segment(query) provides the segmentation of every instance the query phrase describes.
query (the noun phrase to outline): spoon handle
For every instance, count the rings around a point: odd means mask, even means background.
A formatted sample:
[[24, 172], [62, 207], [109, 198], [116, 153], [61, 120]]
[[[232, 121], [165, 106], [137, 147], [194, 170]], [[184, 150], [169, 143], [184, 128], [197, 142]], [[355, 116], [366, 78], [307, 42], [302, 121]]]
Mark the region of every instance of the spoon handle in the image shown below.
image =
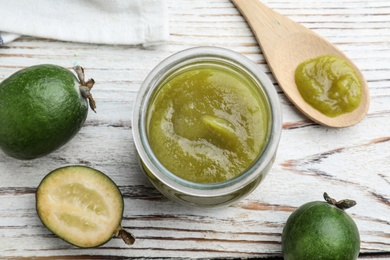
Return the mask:
[[260, 2], [259, 0], [231, 0], [244, 17], [250, 26], [258, 42], [262, 49], [265, 56], [272, 54], [275, 46], [280, 40], [285, 38], [292, 34], [299, 32], [308, 32], [307, 28], [291, 20], [285, 16], [276, 12]]

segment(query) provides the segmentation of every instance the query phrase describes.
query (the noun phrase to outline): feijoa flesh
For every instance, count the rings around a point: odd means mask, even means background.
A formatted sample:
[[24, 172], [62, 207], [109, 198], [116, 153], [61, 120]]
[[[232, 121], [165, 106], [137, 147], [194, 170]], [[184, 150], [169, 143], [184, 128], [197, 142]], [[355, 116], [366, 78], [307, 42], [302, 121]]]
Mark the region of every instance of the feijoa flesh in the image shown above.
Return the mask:
[[338, 202], [324, 193], [324, 197], [326, 201], [315, 201], [304, 204], [291, 214], [286, 223], [282, 235], [282, 249], [284, 260], [304, 259], [317, 260], [315, 259], [332, 260], [348, 260], [357, 259], [360, 248], [360, 238], [358, 228], [354, 221], [344, 210], [356, 204], [354, 200], [343, 200]]
[[135, 240], [133, 236], [124, 230], [121, 226], [124, 204], [121, 192], [115, 183], [105, 174], [95, 169], [86, 166], [74, 165], [56, 169], [44, 177], [37, 189], [36, 194], [36, 209], [39, 217], [42, 222], [49, 230], [62, 239], [75, 246], [85, 248], [96, 247], [107, 242], [113, 237], [120, 237], [129, 245], [133, 244]]
[[0, 83], [0, 149], [10, 156], [19, 159], [32, 159], [46, 155], [57, 149], [72, 139], [82, 127], [86, 119], [88, 111], [88, 99], [91, 108], [95, 111], [96, 106], [90, 91], [94, 84], [93, 78], [85, 82], [83, 69], [79, 66], [74, 67], [76, 74], [69, 70], [60, 66], [49, 64], [42, 64], [22, 69], [13, 74]]

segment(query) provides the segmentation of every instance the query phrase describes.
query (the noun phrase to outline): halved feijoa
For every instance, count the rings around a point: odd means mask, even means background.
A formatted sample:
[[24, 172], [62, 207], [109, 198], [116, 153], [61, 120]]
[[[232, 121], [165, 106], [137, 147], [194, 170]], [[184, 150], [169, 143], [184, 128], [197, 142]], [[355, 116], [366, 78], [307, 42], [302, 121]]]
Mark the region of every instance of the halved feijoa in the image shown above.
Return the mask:
[[49, 173], [41, 182], [36, 191], [36, 207], [38, 215], [44, 225], [56, 235], [69, 243], [79, 247], [95, 247], [103, 244], [110, 240], [113, 236], [120, 237], [128, 244], [134, 244], [134, 237], [121, 228], [121, 223], [124, 206], [122, 195], [118, 187], [108, 176], [97, 170], [86, 166], [66, 166], [55, 170]]

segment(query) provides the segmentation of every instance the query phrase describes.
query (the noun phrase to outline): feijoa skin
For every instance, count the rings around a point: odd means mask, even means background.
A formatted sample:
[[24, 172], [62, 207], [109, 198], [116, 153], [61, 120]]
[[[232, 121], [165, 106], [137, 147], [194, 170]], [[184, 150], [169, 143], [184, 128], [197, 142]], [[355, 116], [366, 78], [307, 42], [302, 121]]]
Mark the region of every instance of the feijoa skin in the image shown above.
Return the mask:
[[301, 206], [291, 214], [286, 223], [282, 235], [282, 249], [284, 260], [300, 260], [307, 259], [314, 260], [318, 259], [325, 260], [350, 260], [357, 259], [360, 249], [360, 236], [357, 226], [352, 218], [345, 212], [344, 208], [357, 204], [350, 200], [345, 200], [338, 202], [328, 197], [325, 192], [324, 196], [327, 202], [317, 201], [307, 203]]
[[85, 83], [84, 76], [84, 70], [78, 66], [74, 68], [76, 75], [68, 69], [53, 64], [42, 64], [19, 70], [0, 83], [0, 147], [3, 152], [12, 157], [19, 159], [34, 159], [49, 154], [71, 140], [79, 131], [85, 122], [88, 111], [88, 99], [92, 109], [95, 110], [95, 103], [90, 93], [94, 82], [92, 78]]
[[36, 209], [39, 217], [43, 224], [52, 232], [60, 238], [69, 243], [75, 246], [83, 248], [97, 247], [109, 241], [113, 237], [119, 237], [123, 239], [125, 243], [130, 245], [134, 243], [135, 238], [121, 227], [122, 216], [124, 208], [124, 204], [121, 192], [115, 183], [106, 175], [100, 171], [86, 166], [76, 165], [72, 165], [59, 168], [46, 175], [39, 185], [36, 192]]

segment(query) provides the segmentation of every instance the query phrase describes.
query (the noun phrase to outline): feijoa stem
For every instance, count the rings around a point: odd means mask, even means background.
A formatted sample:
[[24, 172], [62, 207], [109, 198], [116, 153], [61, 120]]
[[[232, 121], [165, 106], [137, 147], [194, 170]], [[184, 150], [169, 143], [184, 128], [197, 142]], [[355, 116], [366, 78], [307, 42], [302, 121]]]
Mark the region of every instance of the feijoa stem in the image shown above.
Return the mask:
[[78, 66], [74, 66], [73, 69], [76, 73], [80, 84], [80, 91], [83, 97], [87, 99], [88, 99], [91, 109], [96, 113], [96, 104], [90, 92], [95, 82], [92, 78], [87, 81], [85, 81], [85, 76], [84, 69], [80, 66], [76, 65]]
[[129, 232], [125, 230], [120, 226], [119, 226], [114, 236], [122, 239], [125, 243], [125, 244], [130, 245], [134, 244], [135, 240], [135, 237]]
[[326, 202], [339, 208], [343, 210], [350, 208], [356, 205], [356, 201], [348, 199], [344, 199], [344, 200], [337, 201], [329, 196], [326, 192], [325, 192], [323, 196], [326, 201]]

